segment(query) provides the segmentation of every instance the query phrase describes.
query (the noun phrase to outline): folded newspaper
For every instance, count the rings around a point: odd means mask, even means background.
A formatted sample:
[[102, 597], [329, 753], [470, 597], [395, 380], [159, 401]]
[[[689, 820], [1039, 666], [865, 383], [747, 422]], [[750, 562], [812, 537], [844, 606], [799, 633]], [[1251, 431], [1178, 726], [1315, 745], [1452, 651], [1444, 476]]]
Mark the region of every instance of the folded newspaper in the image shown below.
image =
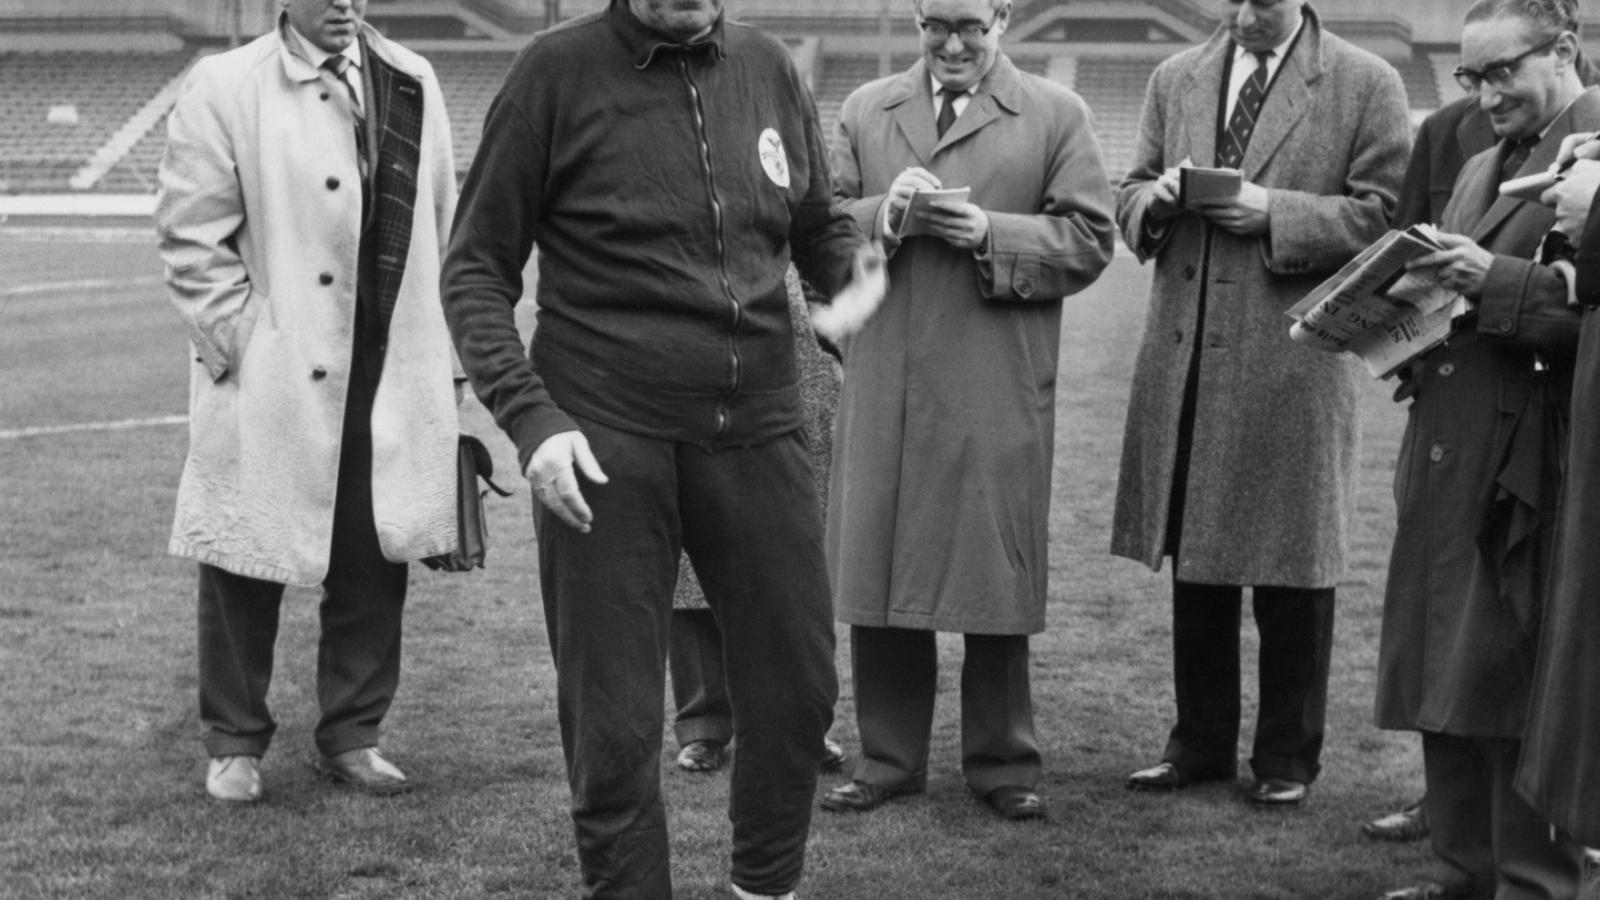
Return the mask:
[[1430, 225], [1423, 224], [1387, 233], [1287, 311], [1294, 323], [1289, 330], [1292, 339], [1331, 352], [1351, 352], [1359, 357], [1373, 377], [1386, 378], [1408, 362], [1449, 338], [1456, 318], [1468, 311], [1468, 303], [1462, 295], [1439, 284], [1434, 270], [1405, 270], [1408, 260], [1443, 248], [1437, 239], [1439, 232]]

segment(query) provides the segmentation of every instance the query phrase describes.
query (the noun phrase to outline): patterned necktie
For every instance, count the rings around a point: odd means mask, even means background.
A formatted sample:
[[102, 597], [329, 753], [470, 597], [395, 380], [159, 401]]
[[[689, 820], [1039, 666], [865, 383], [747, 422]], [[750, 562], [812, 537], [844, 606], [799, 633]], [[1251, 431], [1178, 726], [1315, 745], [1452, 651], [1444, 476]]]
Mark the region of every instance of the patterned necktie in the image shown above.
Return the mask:
[[350, 105], [354, 120], [354, 129], [358, 154], [358, 165], [361, 177], [364, 183], [369, 176], [369, 162], [367, 152], [367, 138], [364, 125], [365, 117], [358, 89], [346, 76], [352, 64], [350, 59], [341, 54], [331, 56], [322, 63], [322, 68], [332, 74], [335, 80], [344, 85], [350, 99]]
[[941, 139], [958, 117], [954, 105], [955, 99], [961, 92], [946, 88], [940, 88], [939, 92], [941, 103], [936, 122], [936, 133]]
[[1252, 133], [1264, 103], [1268, 80], [1268, 59], [1273, 55], [1273, 51], [1252, 52], [1258, 65], [1241, 88], [1217, 152], [1217, 166], [1237, 169], [1242, 161]]

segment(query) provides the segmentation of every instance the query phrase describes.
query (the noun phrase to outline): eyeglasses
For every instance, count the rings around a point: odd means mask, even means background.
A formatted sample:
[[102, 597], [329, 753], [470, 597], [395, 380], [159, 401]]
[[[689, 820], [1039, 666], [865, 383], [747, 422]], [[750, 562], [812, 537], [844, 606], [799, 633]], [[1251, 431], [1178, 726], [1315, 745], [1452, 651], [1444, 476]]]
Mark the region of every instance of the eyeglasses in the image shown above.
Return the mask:
[[1496, 89], [1502, 89], [1509, 85], [1521, 62], [1531, 56], [1548, 50], [1567, 32], [1561, 32], [1509, 59], [1493, 62], [1479, 70], [1459, 65], [1452, 73], [1460, 86], [1469, 94], [1476, 94], [1485, 83]]
[[916, 23], [926, 36], [941, 43], [946, 42], [952, 34], [958, 34], [963, 42], [974, 43], [980, 40], [990, 32], [1002, 17], [998, 14], [987, 24], [972, 19], [954, 23], [934, 18], [919, 18]]

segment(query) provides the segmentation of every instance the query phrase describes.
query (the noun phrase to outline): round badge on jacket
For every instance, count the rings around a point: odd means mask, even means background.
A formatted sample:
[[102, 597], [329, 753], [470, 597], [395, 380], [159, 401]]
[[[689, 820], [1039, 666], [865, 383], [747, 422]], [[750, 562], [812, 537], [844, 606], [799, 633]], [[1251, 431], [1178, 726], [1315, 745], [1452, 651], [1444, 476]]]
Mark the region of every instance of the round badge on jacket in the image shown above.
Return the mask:
[[790, 176], [786, 153], [781, 138], [775, 129], [769, 128], [761, 133], [758, 142], [758, 155], [763, 168], [770, 180], [780, 188], [786, 189], [790, 188]]

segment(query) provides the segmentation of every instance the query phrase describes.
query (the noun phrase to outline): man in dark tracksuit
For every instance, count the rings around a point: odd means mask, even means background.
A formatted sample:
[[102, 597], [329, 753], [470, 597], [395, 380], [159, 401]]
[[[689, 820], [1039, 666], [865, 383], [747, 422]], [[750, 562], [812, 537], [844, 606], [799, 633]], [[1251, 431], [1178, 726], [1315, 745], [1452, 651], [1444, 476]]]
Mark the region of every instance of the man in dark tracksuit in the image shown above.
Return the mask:
[[[672, 893], [659, 771], [668, 622], [680, 548], [688, 553], [726, 636], [726, 667], [739, 751], [732, 774], [732, 884], [740, 896], [787, 896], [800, 879], [817, 772], [837, 690], [829, 591], [822, 551], [819, 507], [807, 459], [784, 279], [789, 260], [823, 295], [834, 295], [875, 260], [854, 223], [832, 205], [825, 149], [811, 99], [781, 42], [722, 17], [721, 0], [612, 0], [609, 8], [541, 34], [519, 55], [488, 115], [480, 148], [467, 178], [443, 275], [446, 314], [472, 385], [514, 443], [537, 496], [540, 576], [550, 642], [558, 671], [558, 703], [586, 896], [667, 899]], [[533, 245], [539, 246], [538, 327], [525, 354], [512, 315]]]

